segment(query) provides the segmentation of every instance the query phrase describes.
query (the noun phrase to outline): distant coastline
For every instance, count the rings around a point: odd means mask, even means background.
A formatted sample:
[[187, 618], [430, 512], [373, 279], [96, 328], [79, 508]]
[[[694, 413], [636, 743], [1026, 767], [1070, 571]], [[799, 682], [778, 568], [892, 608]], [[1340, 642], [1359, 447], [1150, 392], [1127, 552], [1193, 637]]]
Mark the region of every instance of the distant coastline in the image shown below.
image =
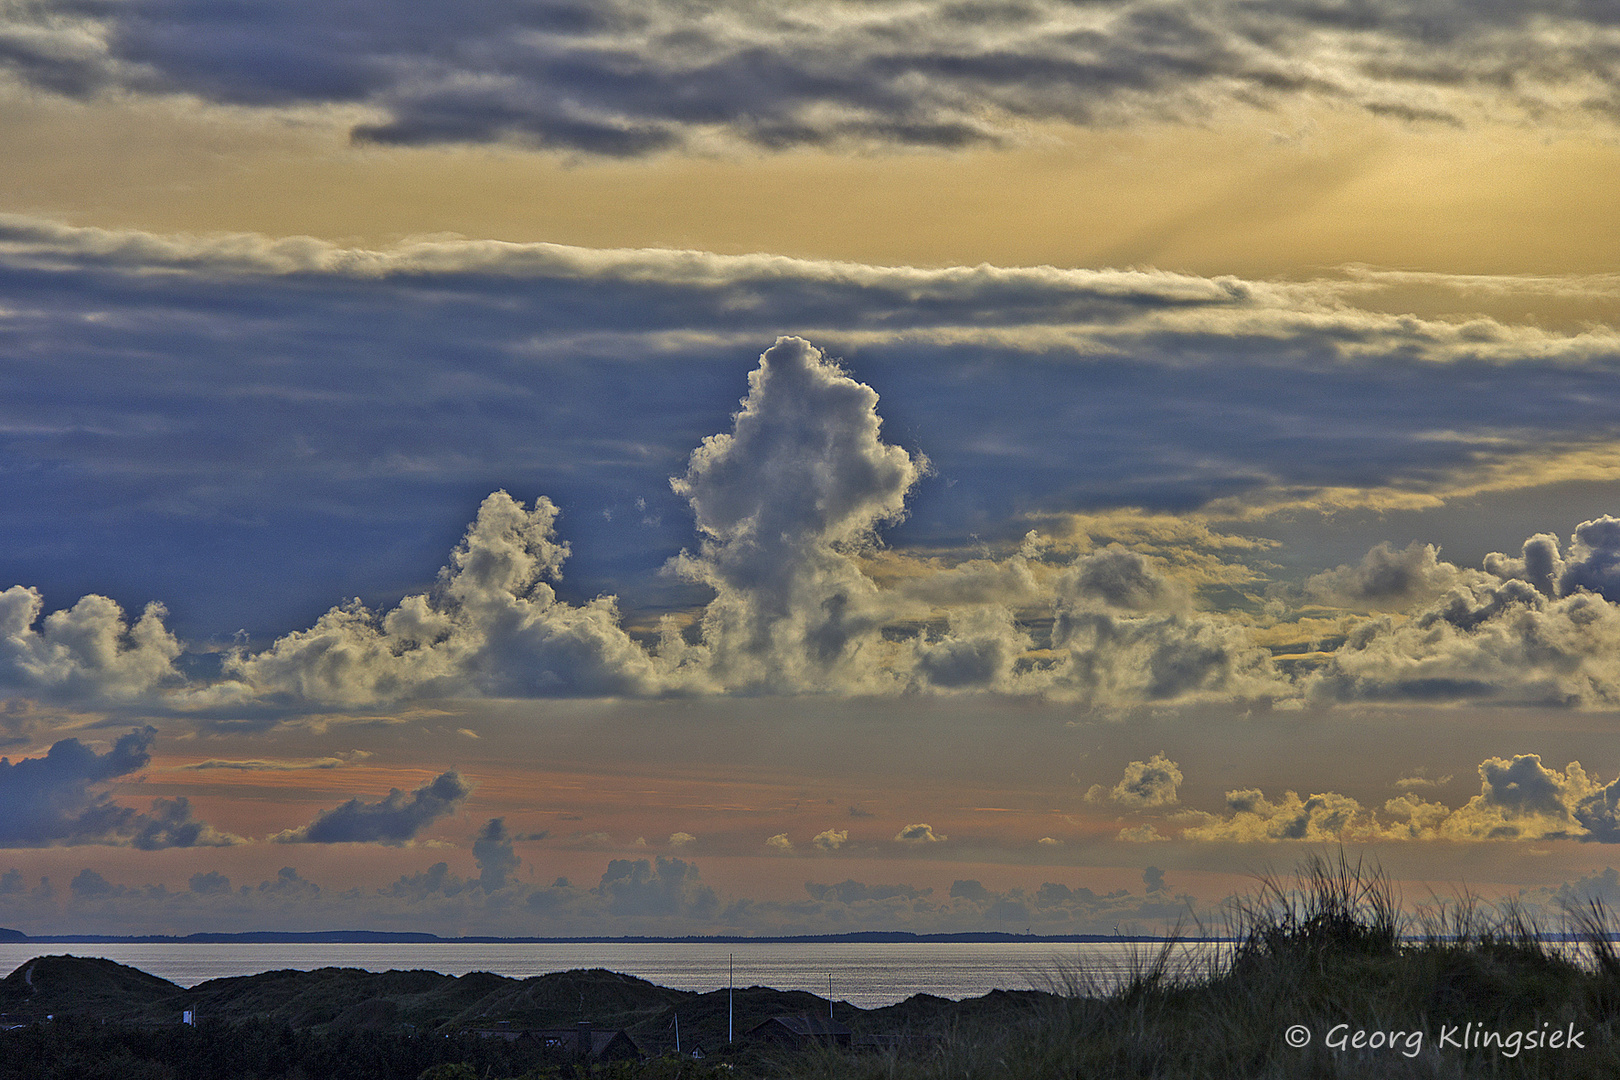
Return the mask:
[[[1161, 943], [1172, 939], [1163, 935], [1112, 935], [1086, 934], [1044, 935], [997, 932], [925, 933], [871, 931], [830, 934], [768, 936], [718, 935], [660, 936], [477, 936], [445, 937], [429, 933], [352, 930], [312, 932], [257, 931], [226, 933], [205, 932], [183, 935], [26, 934], [0, 928], [0, 942], [24, 942], [58, 944], [286, 944], [316, 943], [343, 944], [435, 943], [456, 944], [730, 944], [927, 943], [1024, 943], [1047, 944], [1123, 943]], [[1177, 936], [1174, 940], [1186, 942], [1212, 942], [1226, 939]]]

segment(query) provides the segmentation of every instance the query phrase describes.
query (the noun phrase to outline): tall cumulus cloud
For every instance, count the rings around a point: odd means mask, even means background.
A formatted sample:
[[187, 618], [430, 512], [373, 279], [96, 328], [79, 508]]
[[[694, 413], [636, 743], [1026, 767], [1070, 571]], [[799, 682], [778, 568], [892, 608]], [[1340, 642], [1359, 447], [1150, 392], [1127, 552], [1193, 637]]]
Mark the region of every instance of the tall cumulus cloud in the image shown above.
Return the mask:
[[711, 587], [716, 595], [702, 614], [702, 663], [710, 678], [731, 688], [773, 690], [806, 688], [832, 680], [849, 688], [882, 689], [891, 676], [880, 663], [876, 631], [885, 618], [875, 586], [855, 558], [874, 541], [878, 527], [902, 517], [906, 495], [926, 467], [926, 460], [882, 441], [876, 391], [846, 375], [805, 340], [785, 337], [764, 353], [730, 433], [709, 437], [693, 454], [686, 474], [671, 483], [690, 502], [703, 543], [697, 555], [685, 554], [672, 564], [677, 573]]

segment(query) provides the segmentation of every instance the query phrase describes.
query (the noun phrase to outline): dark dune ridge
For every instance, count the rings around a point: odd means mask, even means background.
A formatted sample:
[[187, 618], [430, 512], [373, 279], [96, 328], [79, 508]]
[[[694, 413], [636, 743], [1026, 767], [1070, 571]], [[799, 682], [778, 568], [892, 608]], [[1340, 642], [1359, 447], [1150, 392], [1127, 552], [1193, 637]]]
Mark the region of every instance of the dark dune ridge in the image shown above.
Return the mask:
[[[585, 1019], [597, 1027], [627, 1030], [641, 1047], [655, 1052], [671, 1041], [677, 1013], [685, 1040], [712, 1047], [727, 1040], [728, 994], [725, 987], [705, 993], [672, 989], [603, 969], [582, 969], [517, 979], [480, 971], [458, 977], [425, 970], [372, 972], [354, 968], [284, 970], [210, 980], [188, 988], [106, 959], [47, 954], [27, 961], [0, 982], [0, 1013], [7, 1024], [31, 1023], [49, 1016], [110, 1023], [174, 1024], [189, 1010], [202, 1022], [221, 1024], [267, 1021], [299, 1029], [403, 1029], [442, 1032], [494, 1027], [561, 1028]], [[863, 1032], [934, 1027], [964, 1018], [984, 1016], [1054, 995], [1036, 991], [997, 991], [962, 1003], [921, 993], [895, 1005], [868, 1010], [837, 1001], [831, 1008], [837, 1020]], [[740, 1033], [774, 1015], [807, 1013], [827, 1016], [828, 999], [803, 992], [755, 986], [735, 989], [734, 1029]]]

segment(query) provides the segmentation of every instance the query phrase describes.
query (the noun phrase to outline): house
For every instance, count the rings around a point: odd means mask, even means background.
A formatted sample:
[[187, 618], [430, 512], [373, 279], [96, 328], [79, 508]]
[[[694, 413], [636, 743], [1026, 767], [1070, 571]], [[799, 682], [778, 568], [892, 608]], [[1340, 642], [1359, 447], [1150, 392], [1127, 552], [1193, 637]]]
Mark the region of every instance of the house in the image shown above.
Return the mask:
[[773, 1016], [748, 1031], [748, 1037], [771, 1043], [797, 1048], [818, 1045], [849, 1047], [854, 1034], [850, 1028], [826, 1016], [806, 1014]]

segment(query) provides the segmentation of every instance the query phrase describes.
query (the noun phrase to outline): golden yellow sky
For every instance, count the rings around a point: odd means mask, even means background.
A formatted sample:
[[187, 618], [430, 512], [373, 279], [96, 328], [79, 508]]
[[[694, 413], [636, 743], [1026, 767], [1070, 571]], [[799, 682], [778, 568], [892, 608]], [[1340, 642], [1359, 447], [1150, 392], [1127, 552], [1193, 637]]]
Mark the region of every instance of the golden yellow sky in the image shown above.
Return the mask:
[[1517, 123], [1459, 130], [1302, 105], [1290, 116], [1234, 109], [1201, 125], [1034, 129], [1023, 146], [952, 152], [837, 153], [803, 150], [773, 155], [581, 160], [508, 148], [414, 149], [351, 145], [343, 124], [265, 119], [217, 108], [183, 113], [163, 103], [82, 104], [37, 100], [10, 104], [0, 120], [0, 210], [55, 216], [75, 224], [169, 232], [251, 231], [376, 246], [410, 235], [439, 233], [598, 247], [683, 247], [727, 253], [761, 252], [884, 264], [1134, 266], [1253, 277], [1309, 276], [1346, 263], [1469, 274], [1603, 273], [1620, 269], [1620, 204], [1613, 196], [1620, 144], [1609, 130], [1545, 131]]

